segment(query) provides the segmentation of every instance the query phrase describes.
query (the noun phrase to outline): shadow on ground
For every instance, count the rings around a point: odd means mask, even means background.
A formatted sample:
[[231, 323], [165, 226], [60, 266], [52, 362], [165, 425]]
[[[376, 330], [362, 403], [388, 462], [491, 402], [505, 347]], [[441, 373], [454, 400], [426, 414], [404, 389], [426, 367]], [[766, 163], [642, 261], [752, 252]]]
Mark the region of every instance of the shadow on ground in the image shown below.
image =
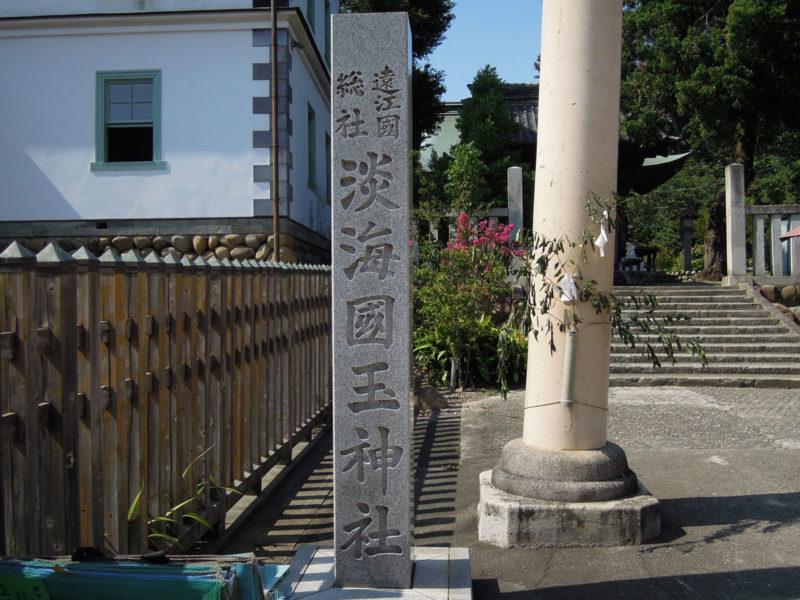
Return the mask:
[[760, 599], [797, 597], [784, 595], [787, 589], [797, 589], [800, 581], [800, 568], [789, 567], [730, 571], [715, 573], [600, 582], [588, 584], [560, 586], [504, 593], [499, 590], [497, 580], [491, 579], [473, 580], [473, 597], [500, 600], [595, 600], [599, 598], [620, 598], [657, 600], [678, 598], [685, 599]]

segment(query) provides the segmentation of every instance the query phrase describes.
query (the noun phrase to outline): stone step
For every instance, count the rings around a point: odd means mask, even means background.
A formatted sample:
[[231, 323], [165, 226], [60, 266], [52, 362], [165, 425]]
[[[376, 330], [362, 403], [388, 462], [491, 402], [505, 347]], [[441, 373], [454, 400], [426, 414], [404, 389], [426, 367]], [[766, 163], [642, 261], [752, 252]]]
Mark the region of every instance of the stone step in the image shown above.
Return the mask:
[[629, 306], [622, 309], [623, 314], [641, 314], [645, 313], [672, 314], [685, 314], [701, 316], [705, 315], [710, 316], [721, 313], [736, 314], [740, 315], [762, 310], [753, 303], [733, 303], [729, 304], [699, 303], [695, 304], [689, 303], [660, 303], [656, 306]]
[[717, 309], [705, 309], [676, 310], [672, 311], [659, 308], [652, 310], [642, 310], [636, 311], [630, 310], [626, 310], [622, 312], [623, 317], [630, 318], [637, 316], [640, 318], [649, 317], [661, 319], [669, 318], [686, 320], [688, 318], [694, 320], [709, 319], [707, 320], [720, 319], [758, 319], [771, 318], [777, 321], [777, 317], [762, 310], [751, 307], [738, 310], [734, 310], [725, 308]]
[[675, 296], [696, 296], [700, 295], [717, 296], [747, 296], [746, 292], [737, 288], [729, 288], [718, 286], [696, 284], [698, 285], [677, 285], [655, 286], [615, 286], [611, 289], [616, 297], [621, 297], [625, 295], [654, 295], [658, 297]]
[[[800, 388], [800, 337], [742, 290], [700, 285], [634, 287], [614, 287], [614, 294], [621, 299], [630, 293], [656, 295], [656, 307], [632, 308], [628, 305], [623, 311], [623, 317], [652, 317], [661, 320], [668, 315], [691, 317], [662, 325], [662, 333], [678, 336], [684, 345], [688, 339], [703, 344], [709, 363], [708, 367], [702, 367], [698, 357], [684, 351], [675, 352], [676, 364], [670, 364], [663, 352], [655, 334], [639, 334], [636, 348], [626, 347], [617, 336], [613, 337], [610, 371], [610, 384], [616, 386], [678, 385], [739, 386], [789, 388]], [[644, 342], [650, 342], [663, 365], [656, 369], [641, 351]]]
[[[663, 326], [661, 330], [665, 333], [677, 335], [681, 337], [693, 337], [705, 335], [715, 335], [724, 334], [728, 335], [767, 334], [786, 334], [787, 330], [782, 324], [758, 324], [754, 325], [750, 324], [746, 325], [729, 324], [713, 325], [698, 325], [691, 322], [687, 323]], [[614, 336], [613, 341], [622, 341], [616, 336]], [[632, 328], [634, 335], [638, 332]], [[770, 323], [777, 323], [773, 321]]]
[[[796, 355], [800, 353], [800, 344], [797, 343], [797, 339], [786, 336], [786, 343], [767, 343], [749, 342], [749, 338], [743, 337], [743, 342], [731, 342], [727, 343], [709, 342], [694, 338], [694, 340], [701, 344], [707, 355], [731, 353], [736, 354], [775, 353]], [[615, 356], [638, 352], [638, 348], [645, 340], [637, 344], [637, 350], [620, 343], [611, 344], [611, 353]], [[646, 340], [654, 345], [658, 343], [656, 337]]]
[[[667, 305], [686, 304], [695, 306], [699, 304], [705, 304], [725, 306], [730, 305], [745, 305], [752, 306], [755, 304], [750, 296], [743, 295], [727, 296], [699, 295], [695, 296], [689, 295], [684, 296], [676, 295], [658, 295], [656, 300], [659, 307]], [[617, 296], [618, 299], [625, 302], [632, 302], [629, 297], [621, 296]], [[637, 299], [643, 303], [642, 298]]]
[[[785, 347], [797, 345], [800, 348], [800, 339], [796, 334], [788, 333], [785, 331], [774, 333], [750, 334], [708, 334], [706, 333], [687, 336], [680, 335], [681, 339], [688, 337], [697, 342], [703, 344], [724, 344], [722, 345], [751, 343], [758, 344], [779, 344]], [[654, 334], [639, 335], [637, 341], [654, 343], [658, 341], [658, 336]], [[613, 339], [613, 344], [621, 348], [626, 347], [616, 335]]]
[[[720, 353], [711, 353], [704, 347], [709, 366], [721, 364], [762, 363], [780, 364], [785, 363], [799, 363], [797, 354], [783, 353], [765, 353], [761, 352], [743, 353], [724, 352]], [[634, 363], [639, 364], [644, 363], [651, 364], [640, 348], [626, 353], [615, 353], [612, 358], [612, 364], [621, 365]], [[700, 364], [699, 357], [683, 350], [676, 350], [674, 354], [677, 364]], [[662, 364], [666, 366], [668, 362], [667, 356], [659, 346], [653, 346]]]
[[657, 373], [659, 374], [611, 374], [609, 381], [611, 387], [667, 386], [677, 386], [736, 387], [779, 388], [783, 389], [800, 388], [800, 376], [790, 375], [756, 374], [731, 374], [721, 378], [719, 374], [698, 373], [694, 374]]
[[[656, 374], [663, 373], [675, 373], [679, 374], [694, 373], [717, 374], [721, 375], [736, 374], [746, 375], [759, 374], [800, 375], [800, 364], [794, 363], [768, 363], [764, 362], [736, 363], [727, 362], [719, 363], [711, 363], [703, 368], [696, 359], [694, 363], [678, 363], [674, 365], [662, 360], [662, 366], [654, 367], [651, 362], [611, 363], [610, 368], [610, 373], [626, 373], [641, 374], [652, 373]], [[612, 356], [612, 361], [616, 359]]]

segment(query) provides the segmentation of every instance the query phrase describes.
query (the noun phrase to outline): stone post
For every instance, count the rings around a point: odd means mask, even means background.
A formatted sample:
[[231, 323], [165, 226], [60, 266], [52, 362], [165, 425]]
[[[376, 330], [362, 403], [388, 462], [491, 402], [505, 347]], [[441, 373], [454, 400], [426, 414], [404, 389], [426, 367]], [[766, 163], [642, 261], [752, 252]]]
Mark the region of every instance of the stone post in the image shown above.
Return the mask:
[[[544, 336], [530, 337], [523, 437], [505, 445], [498, 467], [481, 475], [479, 539], [503, 546], [613, 545], [639, 542], [659, 532], [660, 524], [656, 499], [639, 495], [636, 476], [629, 470], [623, 449], [607, 441], [607, 405], [611, 331], [608, 314], [597, 314], [591, 306], [578, 303], [574, 308], [582, 320], [577, 334], [554, 333], [555, 352]], [[580, 241], [582, 232], [592, 226], [585, 204], [590, 193], [609, 202], [616, 186], [619, 108], [622, 0], [544, 0], [537, 169], [533, 223], [534, 232], [555, 239], [563, 236]], [[576, 261], [582, 282], [595, 280], [599, 291], [610, 292], [614, 265], [610, 253], [604, 258], [589, 249], [584, 260], [576, 254], [565, 257]], [[561, 316], [565, 307], [556, 305], [551, 312]], [[614, 247], [613, 236], [609, 233], [608, 247]], [[565, 402], [564, 390], [572, 390]]]
[[765, 215], [753, 215], [753, 267], [754, 275], [759, 276], [764, 275], [766, 271], [765, 264]]
[[770, 242], [771, 272], [772, 276], [784, 276], [783, 246], [780, 237], [782, 234], [782, 215], [778, 214], [770, 214]]
[[[790, 275], [794, 277], [800, 276], [800, 238], [795, 237], [790, 239], [789, 243], [790, 253]], [[800, 214], [790, 214], [788, 227], [790, 231], [800, 225]]]
[[521, 167], [515, 166], [508, 168], [507, 173], [508, 201], [508, 223], [514, 225], [512, 235], [516, 237], [523, 226], [523, 181], [522, 177], [523, 171]]
[[730, 278], [742, 277], [746, 276], [746, 260], [745, 195], [744, 166], [740, 164], [732, 164], [725, 167], [726, 205], [726, 253], [727, 273], [726, 284], [736, 284], [735, 280]]
[[411, 351], [410, 234], [411, 230], [410, 141], [411, 128], [410, 31], [406, 13], [381, 13], [373, 14], [337, 14], [332, 17], [333, 58], [332, 62], [333, 210], [332, 234], [334, 427], [334, 530], [336, 586], [346, 587], [409, 588], [413, 569], [410, 552], [412, 498], [410, 483], [413, 455], [410, 433]]

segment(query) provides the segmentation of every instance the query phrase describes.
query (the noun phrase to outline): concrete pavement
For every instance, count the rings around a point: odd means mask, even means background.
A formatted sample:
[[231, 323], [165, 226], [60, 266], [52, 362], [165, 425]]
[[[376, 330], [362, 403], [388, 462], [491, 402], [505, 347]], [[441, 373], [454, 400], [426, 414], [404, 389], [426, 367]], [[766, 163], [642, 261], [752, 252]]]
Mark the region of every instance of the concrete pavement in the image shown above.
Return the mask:
[[[654, 387], [650, 388], [611, 388], [609, 403], [609, 438], [625, 448], [630, 465], [644, 485], [662, 502], [662, 535], [642, 546], [604, 548], [522, 549], [503, 550], [477, 541], [478, 474], [495, 466], [504, 442], [522, 435], [522, 392], [513, 392], [505, 402], [498, 396], [486, 397], [436, 413], [419, 415], [415, 429], [417, 460], [415, 496], [415, 545], [467, 546], [472, 555], [473, 598], [529, 599], [593, 598], [800, 598], [800, 390]], [[331, 465], [329, 446], [323, 443], [309, 455], [297, 472], [224, 548], [224, 552], [252, 551], [286, 563], [301, 543], [332, 544]]]

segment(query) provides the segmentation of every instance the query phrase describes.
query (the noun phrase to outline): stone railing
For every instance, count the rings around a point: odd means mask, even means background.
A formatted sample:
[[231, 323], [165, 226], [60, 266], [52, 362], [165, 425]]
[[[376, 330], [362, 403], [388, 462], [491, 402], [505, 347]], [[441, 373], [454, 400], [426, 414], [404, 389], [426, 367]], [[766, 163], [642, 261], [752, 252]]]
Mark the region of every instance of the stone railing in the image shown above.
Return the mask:
[[[726, 202], [727, 276], [722, 283], [732, 286], [746, 281], [753, 281], [759, 284], [781, 284], [796, 281], [800, 278], [800, 236], [783, 241], [779, 238], [784, 232], [783, 224], [788, 223], [788, 230], [800, 226], [800, 205], [769, 205], [747, 206], [745, 202], [744, 169], [740, 164], [726, 166]], [[747, 230], [747, 217], [752, 218], [752, 271], [748, 271], [746, 258]], [[789, 251], [784, 257], [785, 250]]]

